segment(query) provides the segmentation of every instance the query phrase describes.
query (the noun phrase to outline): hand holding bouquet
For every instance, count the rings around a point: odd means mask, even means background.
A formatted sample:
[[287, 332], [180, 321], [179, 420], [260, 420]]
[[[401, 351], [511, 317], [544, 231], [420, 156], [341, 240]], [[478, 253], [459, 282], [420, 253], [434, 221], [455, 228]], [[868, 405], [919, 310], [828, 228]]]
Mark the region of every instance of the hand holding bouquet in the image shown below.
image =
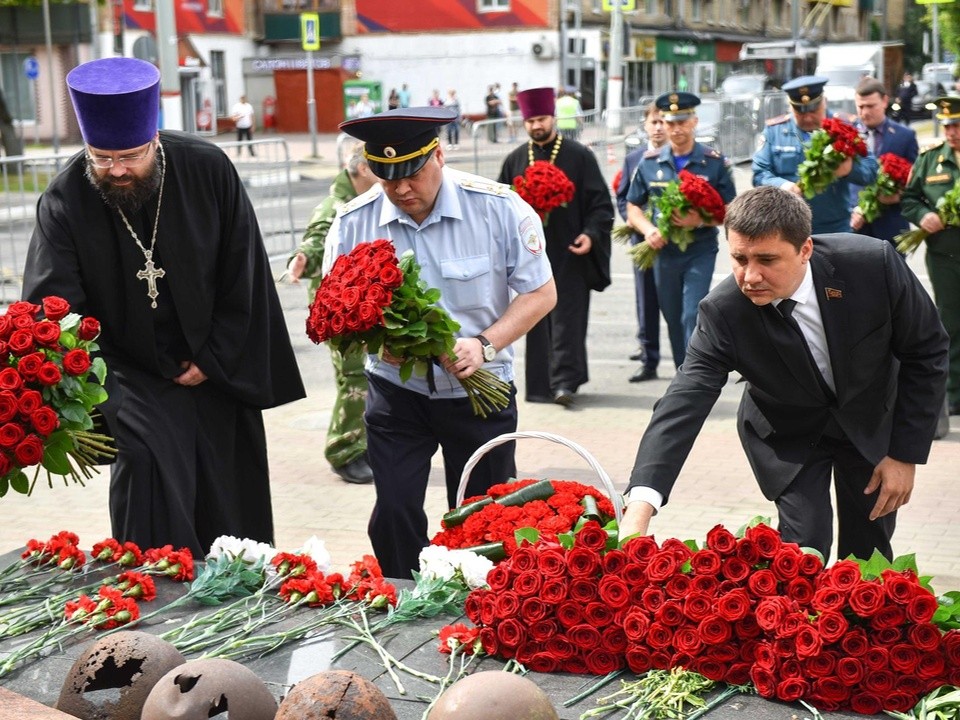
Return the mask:
[[[678, 175], [678, 180], [674, 180], [667, 184], [662, 194], [652, 202], [658, 212], [657, 227], [663, 239], [676, 245], [684, 252], [693, 240], [693, 229], [676, 223], [677, 218], [695, 211], [703, 222], [722, 223], [725, 216], [725, 204], [722, 198], [706, 179], [682, 169]], [[628, 249], [636, 265], [642, 269], [651, 268], [658, 252], [646, 240]]]
[[805, 158], [798, 168], [799, 179], [798, 184], [805, 197], [809, 199], [821, 193], [836, 180], [836, 172], [843, 162], [855, 156], [867, 156], [867, 145], [854, 127], [838, 118], [825, 118], [821, 127], [812, 134], [810, 144], [805, 153]]
[[[960, 227], [960, 185], [955, 185], [936, 201], [935, 211], [939, 216], [944, 227]], [[931, 233], [921, 228], [908, 230], [894, 238], [898, 252], [908, 254], [916, 250], [919, 246]]]
[[872, 222], [878, 218], [883, 211], [883, 205], [880, 201], [880, 196], [892, 196], [901, 193], [905, 187], [909, 178], [912, 164], [901, 156], [891, 153], [885, 153], [878, 158], [880, 167], [876, 180], [861, 191], [858, 196], [858, 206], [866, 222]]
[[[437, 302], [440, 298], [440, 290], [425, 287], [419, 277], [420, 268], [411, 252], [398, 259], [391, 241], [380, 239], [358, 245], [348, 254], [339, 257], [318, 288], [307, 322], [307, 335], [317, 344], [329, 340], [332, 346], [342, 350], [356, 342], [364, 343], [370, 353], [387, 354], [400, 361], [400, 380], [407, 381], [413, 374], [430, 377], [433, 364], [441, 359], [454, 357], [455, 334], [461, 327]], [[466, 391], [475, 414], [482, 417], [505, 408], [509, 405], [510, 385], [482, 367], [468, 377], [458, 379]]]
[[522, 176], [515, 177], [513, 181], [513, 190], [538, 213], [544, 226], [548, 224], [550, 212], [559, 207], [564, 207], [574, 198], [575, 186], [561, 169], [552, 163], [540, 160], [528, 165]]
[[[70, 305], [62, 298], [51, 296], [43, 299], [43, 306], [24, 301], [14, 302], [0, 319], [0, 498], [11, 488], [22, 494], [31, 493], [42, 466], [47, 471], [48, 483], [52, 485], [51, 474], [64, 476], [82, 484], [81, 476], [92, 477], [91, 467], [98, 459], [115, 454], [109, 437], [93, 432], [92, 410], [108, 398], [103, 385], [107, 370], [103, 359], [90, 357], [99, 348], [95, 342], [100, 330], [99, 321], [70, 312]], [[32, 481], [27, 477], [25, 469], [36, 466]], [[42, 310], [45, 318], [37, 319]]]

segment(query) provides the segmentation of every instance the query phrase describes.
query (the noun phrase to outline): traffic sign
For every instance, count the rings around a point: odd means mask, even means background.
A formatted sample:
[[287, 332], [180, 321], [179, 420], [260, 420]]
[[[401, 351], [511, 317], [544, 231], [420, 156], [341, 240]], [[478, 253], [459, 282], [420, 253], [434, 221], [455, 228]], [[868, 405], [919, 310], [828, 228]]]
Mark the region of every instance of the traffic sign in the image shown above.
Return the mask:
[[35, 80], [39, 74], [39, 64], [37, 60], [34, 56], [28, 56], [23, 61], [23, 70], [24, 74], [28, 79]]
[[636, 0], [603, 0], [602, 5], [602, 10], [605, 12], [611, 12], [617, 4], [619, 5], [621, 12], [631, 12], [636, 10]]
[[315, 51], [320, 49], [320, 19], [318, 13], [301, 13], [300, 17], [301, 23], [301, 36], [302, 46], [305, 51]]

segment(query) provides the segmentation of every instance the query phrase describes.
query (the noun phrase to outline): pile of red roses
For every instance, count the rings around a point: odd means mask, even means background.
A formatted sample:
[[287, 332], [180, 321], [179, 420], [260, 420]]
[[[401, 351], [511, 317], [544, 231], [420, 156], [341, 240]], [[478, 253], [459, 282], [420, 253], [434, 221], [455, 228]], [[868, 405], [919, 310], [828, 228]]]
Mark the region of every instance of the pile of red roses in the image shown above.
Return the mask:
[[338, 258], [318, 288], [306, 324], [308, 337], [318, 344], [332, 339], [336, 346], [337, 338], [345, 333], [362, 333], [380, 325], [383, 320], [383, 309], [391, 304], [393, 291], [402, 283], [403, 278], [394, 248], [388, 240], [381, 239], [360, 244], [349, 253]]
[[858, 156], [867, 156], [867, 145], [854, 126], [838, 118], [824, 118], [820, 128], [811, 135], [810, 144], [805, 151], [805, 158], [798, 167], [798, 184], [805, 197], [809, 199], [823, 192], [836, 179], [835, 172], [846, 159]]
[[885, 153], [878, 158], [880, 168], [875, 181], [860, 191], [858, 198], [858, 205], [866, 222], [872, 222], [877, 219], [887, 206], [879, 202], [878, 195], [896, 195], [904, 189], [908, 181], [912, 168], [912, 164], [901, 156], [891, 153]]
[[659, 545], [651, 536], [631, 539], [620, 549], [609, 549], [607, 532], [595, 522], [587, 522], [570, 542], [525, 544], [487, 574], [489, 589], [473, 591], [466, 600], [466, 615], [478, 628], [485, 653], [519, 661], [534, 670], [603, 674], [625, 666], [636, 673], [682, 666], [713, 680], [736, 684], [752, 682], [762, 696], [787, 701], [803, 700], [826, 710], [852, 709], [863, 713], [908, 709], [930, 691], [945, 684], [960, 684], [960, 630], [943, 631], [932, 621], [939, 603], [910, 570], [885, 570], [877, 577], [866, 576], [858, 563], [844, 560], [825, 570], [821, 558], [782, 541], [777, 531], [763, 524], [748, 528], [740, 539], [719, 525], [708, 534], [704, 549], [672, 538]]
[[[684, 252], [694, 239], [693, 228], [676, 226], [673, 220], [675, 214], [683, 215], [695, 210], [705, 222], [722, 223], [725, 216], [725, 204], [722, 198], [706, 179], [686, 170], [680, 170], [677, 180], [671, 180], [660, 195], [652, 201], [657, 212], [656, 225], [663, 239], [676, 245]], [[658, 251], [644, 241], [628, 249], [635, 264], [642, 269], [653, 267]]]
[[[530, 501], [518, 506], [507, 506], [493, 502], [467, 517], [463, 524], [451, 525], [442, 520], [443, 529], [432, 538], [431, 543], [453, 549], [470, 548], [493, 543], [503, 543], [505, 555], [511, 556], [517, 548], [515, 531], [522, 528], [534, 528], [544, 540], [556, 541], [557, 535], [571, 531], [584, 514], [584, 498], [589, 497], [594, 500], [604, 523], [616, 516], [613, 505], [605, 495], [595, 488], [573, 481], [550, 480], [554, 493], [545, 499]], [[498, 499], [539, 481], [532, 479], [523, 479], [491, 486], [486, 495], [466, 498], [464, 506], [486, 497]]]
[[103, 386], [106, 370], [102, 359], [91, 359], [101, 327], [96, 319], [72, 314], [68, 303], [62, 298], [51, 296], [43, 299], [43, 306], [23, 301], [14, 302], [0, 318], [0, 476], [0, 497], [10, 488], [25, 494], [31, 487], [23, 469], [41, 464], [51, 473], [78, 477], [68, 455], [84, 475], [90, 476], [89, 468], [99, 456], [110, 455], [109, 438], [90, 432], [93, 424], [90, 414], [95, 406], [105, 401], [107, 396]]
[[527, 166], [522, 176], [516, 176], [513, 181], [513, 190], [536, 211], [544, 225], [547, 225], [550, 212], [559, 207], [565, 207], [575, 196], [575, 186], [563, 171], [551, 162], [539, 160]]
[[623, 625], [631, 604], [639, 599], [630, 584], [634, 563], [626, 551], [616, 550], [603, 554], [608, 538], [607, 532], [597, 523], [590, 521], [577, 533], [575, 546], [567, 551], [559, 543], [541, 542], [536, 546], [524, 545], [488, 573], [489, 589], [472, 590], [465, 603], [465, 614], [480, 630], [479, 638], [486, 653], [517, 661], [537, 672], [565, 672], [605, 674], [624, 666], [628, 641]]
[[756, 608], [757, 621], [766, 637], [756, 646], [751, 678], [760, 695], [788, 700], [804, 699], [825, 710], [848, 708], [864, 714], [875, 714], [882, 710], [907, 711], [915, 705], [919, 697], [944, 684], [960, 685], [960, 632], [953, 630], [945, 634], [931, 621], [939, 605], [935, 597], [921, 585], [913, 571], [884, 570], [878, 579], [863, 580], [858, 564], [842, 560], [816, 577], [814, 596], [802, 599], [781, 596], [766, 598]]

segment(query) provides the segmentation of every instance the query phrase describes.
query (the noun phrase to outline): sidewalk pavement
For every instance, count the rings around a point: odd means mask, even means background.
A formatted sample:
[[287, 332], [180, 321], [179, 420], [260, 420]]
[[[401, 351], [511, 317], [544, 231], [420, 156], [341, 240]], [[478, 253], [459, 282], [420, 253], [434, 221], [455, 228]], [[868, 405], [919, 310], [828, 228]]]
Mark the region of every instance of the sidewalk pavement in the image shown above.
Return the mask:
[[[665, 325], [660, 347], [665, 351], [658, 380], [633, 384], [626, 382], [636, 366], [626, 359], [636, 346], [632, 271], [624, 253], [613, 253], [613, 284], [604, 293], [594, 294], [589, 335], [591, 381], [582, 388], [574, 410], [523, 402], [523, 341], [517, 343], [520, 430], [548, 431], [584, 446], [611, 480], [607, 483], [574, 451], [543, 440], [523, 439], [518, 442], [517, 456], [519, 476], [581, 480], [620, 493], [628, 481], [637, 445], [657, 399], [663, 394], [673, 373]], [[280, 285], [278, 289], [308, 393], [306, 399], [264, 412], [269, 447], [277, 548], [294, 550], [313, 534], [326, 541], [336, 567], [341, 569], [371, 550], [365, 528], [374, 500], [373, 486], [350, 485], [337, 478], [324, 459], [322, 448], [334, 397], [332, 375], [326, 349], [311, 345], [303, 331], [306, 314], [304, 286]], [[657, 537], [702, 538], [718, 522], [735, 530], [755, 516], [775, 517], [775, 507], [761, 496], [739, 443], [735, 422], [741, 387], [730, 380], [698, 438], [669, 502], [650, 527]], [[954, 417], [954, 428], [945, 439], [935, 442], [927, 465], [917, 467], [917, 482], [911, 501], [900, 513], [893, 547], [897, 554], [914, 553], [922, 575], [932, 575], [936, 590], [960, 589], [960, 496], [956, 481], [960, 458], [960, 422]], [[41, 479], [32, 497], [9, 494], [0, 500], [0, 553], [23, 546], [29, 538], [44, 539], [64, 528], [77, 532], [86, 548], [109, 535], [106, 474], [87, 481], [87, 487], [56, 485], [50, 490]], [[430, 535], [437, 531], [446, 504], [441, 458], [435, 456], [426, 501]], [[722, 241], [715, 280], [729, 273]], [[287, 140], [293, 152], [310, 145], [308, 137]], [[924, 276], [922, 257], [914, 257], [909, 265]], [[617, 168], [603, 168], [612, 177]], [[321, 153], [324, 166], [331, 156]]]

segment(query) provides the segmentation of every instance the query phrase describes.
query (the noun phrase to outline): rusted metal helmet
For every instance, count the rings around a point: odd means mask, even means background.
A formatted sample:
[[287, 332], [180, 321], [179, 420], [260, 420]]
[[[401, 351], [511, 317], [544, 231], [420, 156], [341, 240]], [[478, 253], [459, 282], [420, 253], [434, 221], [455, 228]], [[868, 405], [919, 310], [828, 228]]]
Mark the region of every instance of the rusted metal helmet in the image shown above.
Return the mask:
[[58, 710], [83, 720], [139, 720], [145, 702], [155, 684], [171, 669], [184, 663], [185, 659], [173, 645], [151, 634], [138, 631], [120, 631], [92, 642], [74, 662], [64, 682], [56, 706]]
[[230, 720], [273, 720], [277, 710], [277, 702], [262, 680], [248, 668], [233, 661], [222, 659], [202, 659], [185, 663], [164, 675], [154, 687], [147, 699], [141, 716], [141, 720], [207, 720], [221, 713], [228, 713]]
[[280, 705], [275, 720], [328, 720], [334, 717], [338, 720], [396, 720], [396, 716], [384, 694], [370, 681], [355, 673], [348, 671], [326, 671], [311, 676], [296, 684]]
[[547, 696], [533, 681], [516, 674], [500, 671], [485, 671], [472, 674], [455, 683], [441, 695], [430, 712], [427, 720], [560, 720], [557, 712]]

